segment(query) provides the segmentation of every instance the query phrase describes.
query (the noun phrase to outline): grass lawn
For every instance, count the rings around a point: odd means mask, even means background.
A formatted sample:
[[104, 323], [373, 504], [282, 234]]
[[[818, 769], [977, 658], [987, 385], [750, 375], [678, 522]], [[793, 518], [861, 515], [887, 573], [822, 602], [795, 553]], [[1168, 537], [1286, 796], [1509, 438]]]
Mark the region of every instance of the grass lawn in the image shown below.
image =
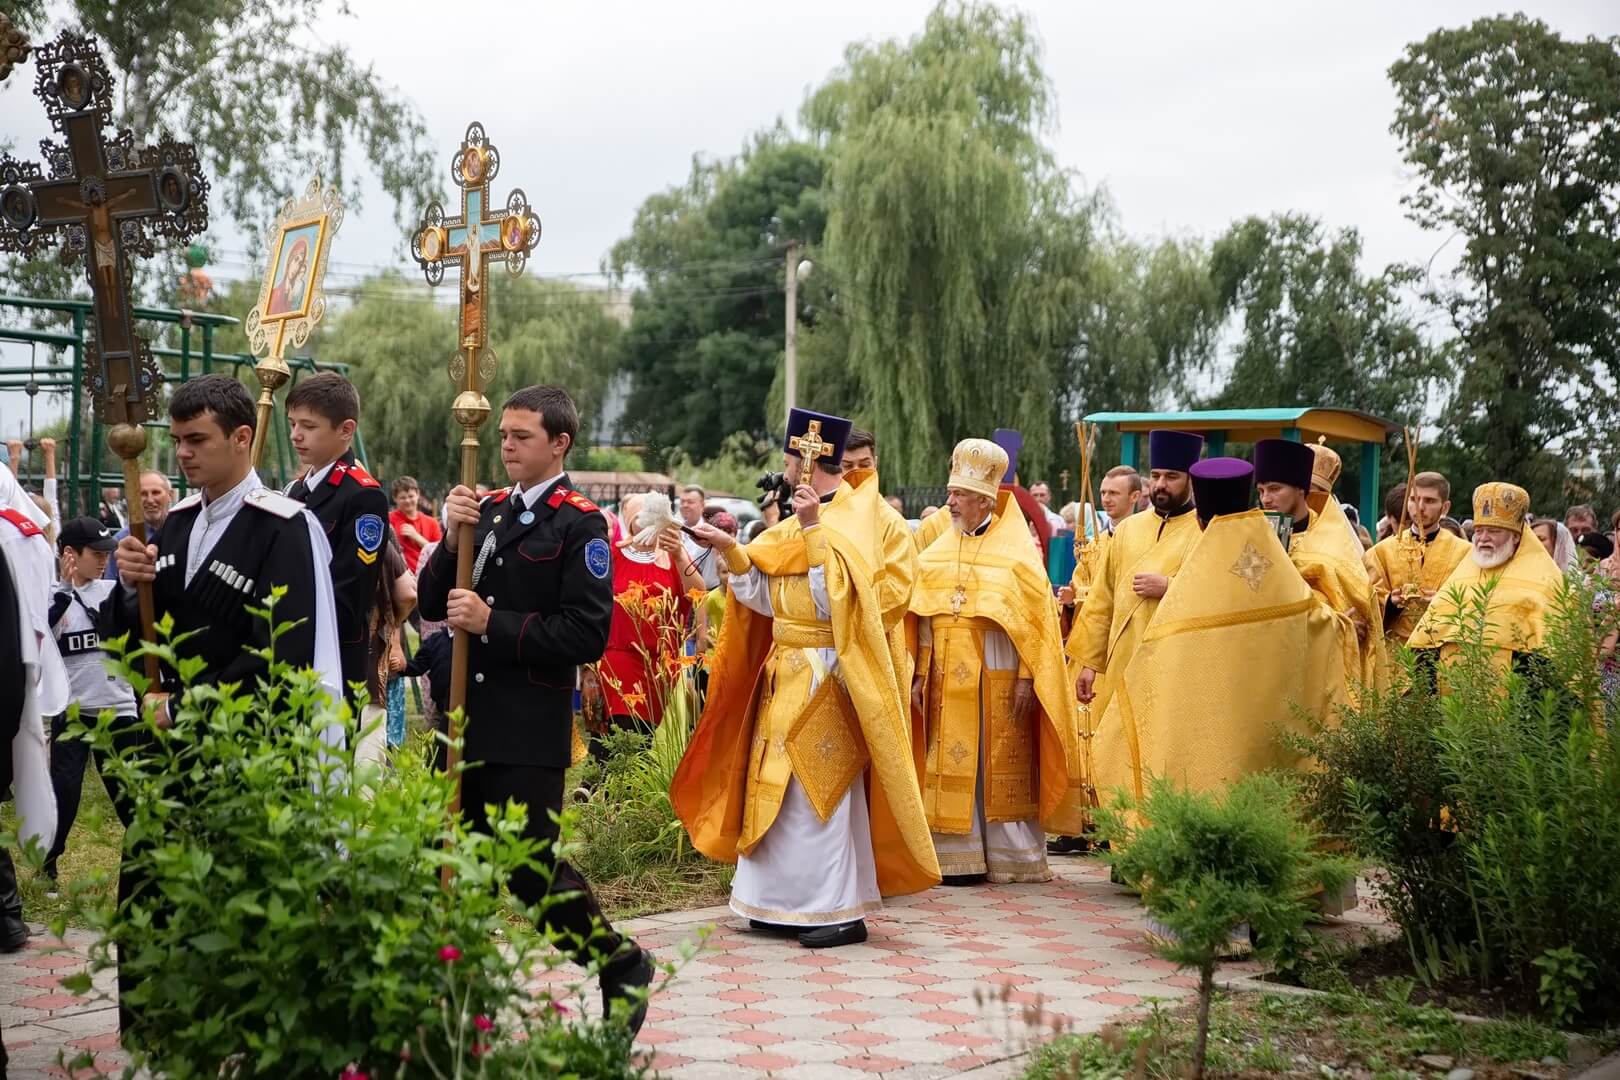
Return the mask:
[[[24, 901], [24, 915], [27, 921], [48, 923], [67, 911], [66, 894], [70, 888], [86, 889], [86, 899], [111, 906], [116, 896], [117, 876], [123, 831], [99, 774], [92, 763], [87, 767], [80, 808], [59, 864], [59, 882], [64, 898], [52, 899], [46, 895], [51, 882], [41, 873], [18, 860], [19, 887]], [[13, 803], [7, 802], [0, 809], [0, 834], [15, 833], [16, 821]]]
[[[1388, 980], [1377, 995], [1346, 993], [1305, 996], [1246, 992], [1218, 993], [1212, 1007], [1206, 1076], [1220, 1077], [1272, 1075], [1351, 1080], [1409, 1080], [1432, 1075], [1438, 1080], [1455, 1068], [1470, 1069], [1476, 1080], [1553, 1080], [1580, 1071], [1565, 1060], [1569, 1045], [1560, 1033], [1529, 1020], [1469, 1023], [1438, 1007], [1411, 1004], [1411, 980]], [[1022, 1080], [1077, 1080], [1082, 1077], [1130, 1077], [1134, 1080], [1178, 1080], [1186, 1075], [1196, 1031], [1196, 1001], [1158, 1009], [1136, 1023], [1109, 1026], [1096, 1035], [1062, 1036], [1033, 1054]]]

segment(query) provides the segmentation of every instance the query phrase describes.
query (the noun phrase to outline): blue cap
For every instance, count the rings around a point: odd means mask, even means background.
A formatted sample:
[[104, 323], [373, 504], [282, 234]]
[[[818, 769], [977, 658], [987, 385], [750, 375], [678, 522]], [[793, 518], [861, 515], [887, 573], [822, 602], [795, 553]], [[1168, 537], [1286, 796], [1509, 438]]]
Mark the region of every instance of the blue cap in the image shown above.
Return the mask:
[[1240, 513], [1249, 509], [1254, 472], [1254, 468], [1244, 460], [1228, 457], [1218, 457], [1193, 463], [1188, 470], [1190, 476], [1196, 510], [1200, 522], [1206, 523], [1216, 516]]
[[1307, 444], [1283, 439], [1266, 439], [1255, 442], [1253, 453], [1255, 483], [1280, 482], [1309, 492], [1315, 465], [1315, 454]]
[[1191, 433], [1171, 430], [1151, 430], [1149, 434], [1149, 447], [1150, 469], [1184, 472], [1190, 471], [1191, 466], [1200, 459], [1204, 444], [1203, 436]]
[[816, 461], [829, 464], [841, 463], [853, 428], [852, 420], [804, 409], [794, 408], [789, 413], [783, 447], [785, 453], [801, 456], [797, 441], [808, 434], [812, 423], [817, 425], [817, 435], [824, 448], [816, 457]]
[[997, 428], [991, 439], [1008, 454], [1008, 466], [1005, 474], [1001, 481], [1002, 486], [1016, 483], [1017, 469], [1023, 438], [1019, 431], [1011, 429]]

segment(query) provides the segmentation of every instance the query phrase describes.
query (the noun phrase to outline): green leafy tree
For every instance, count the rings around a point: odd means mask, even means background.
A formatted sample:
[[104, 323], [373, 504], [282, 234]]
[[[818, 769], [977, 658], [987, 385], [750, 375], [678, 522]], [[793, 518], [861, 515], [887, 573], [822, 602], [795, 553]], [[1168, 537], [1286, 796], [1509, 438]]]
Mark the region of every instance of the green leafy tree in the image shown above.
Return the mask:
[[[461, 429], [448, 414], [454, 391], [445, 370], [456, 343], [456, 308], [439, 304], [427, 289], [393, 274], [366, 281], [352, 308], [335, 318], [317, 359], [347, 363], [363, 403], [362, 430], [373, 469], [386, 479], [407, 473], [440, 492], [457, 481]], [[517, 388], [539, 382], [567, 386], [580, 407], [582, 428], [577, 444], [588, 447], [613, 373], [620, 329], [603, 292], [531, 277], [511, 278], [503, 273], [491, 276], [492, 298], [491, 345], [499, 360], [494, 380], [484, 390], [492, 405], [492, 416], [481, 429], [480, 477], [497, 485], [506, 483], [499, 461], [496, 425], [502, 400]]]
[[1403, 200], [1411, 218], [1444, 239], [1463, 240], [1455, 274], [1434, 281], [1427, 293], [1448, 315], [1467, 358], [1445, 418], [1462, 442], [1479, 447], [1493, 477], [1523, 482], [1534, 491], [1556, 492], [1565, 466], [1538, 453], [1549, 445], [1579, 440], [1601, 448], [1605, 467], [1613, 473], [1620, 450], [1614, 435], [1620, 413], [1620, 172], [1620, 38], [1566, 41], [1538, 20], [1518, 16], [1481, 19], [1464, 28], [1440, 30], [1410, 47], [1389, 72], [1398, 99], [1393, 130], [1415, 172], [1416, 186]]
[[698, 460], [716, 456], [727, 433], [742, 431], [761, 437], [767, 429], [765, 399], [782, 361], [785, 320], [784, 255], [789, 240], [811, 245], [820, 240], [824, 219], [819, 200], [826, 159], [820, 150], [777, 129], [758, 135], [737, 158], [722, 162], [695, 160], [687, 183], [649, 197], [638, 210], [629, 236], [614, 246], [608, 260], [619, 281], [636, 274], [643, 280], [621, 348], [622, 364], [632, 381], [623, 424], [636, 442], [646, 445], [655, 460], [664, 460], [676, 448]]
[[[1112, 410], [1145, 410], [1185, 400], [1184, 378], [1209, 363], [1220, 312], [1209, 275], [1207, 249], [1195, 242], [1167, 239], [1153, 246], [1133, 241], [1109, 225], [1085, 257], [1083, 299], [1077, 316], [1078, 340], [1061, 362], [1055, 436], [1059, 460], [1073, 460], [1078, 454], [1071, 421], [1089, 412]], [[1118, 434], [1110, 433], [1098, 447], [1099, 461], [1117, 462]], [[1111, 219], [1104, 206], [1098, 215], [1106, 224]]]
[[[401, 233], [438, 189], [436, 163], [418, 109], [343, 44], [321, 44], [308, 29], [329, 13], [348, 14], [346, 4], [315, 0], [172, 0], [164, 3], [110, 4], [100, 0], [71, 0], [59, 21], [98, 39], [119, 91], [114, 122], [133, 131], [138, 144], [166, 132], [196, 144], [211, 184], [215, 222], [227, 222], [254, 247], [286, 198], [302, 188], [312, 168], [343, 190], [351, 213], [359, 207], [360, 185], [349, 182], [344, 159], [357, 154], [370, 164], [385, 193], [393, 199]], [[37, 43], [55, 31], [43, 0], [22, 0], [12, 14]]]
[[[1414, 286], [1414, 270], [1395, 266], [1373, 277], [1361, 272], [1362, 242], [1355, 228], [1330, 232], [1310, 216], [1289, 213], [1266, 218], [1251, 217], [1235, 223], [1211, 247], [1209, 271], [1221, 315], [1235, 327], [1237, 338], [1223, 387], [1206, 402], [1213, 408], [1254, 408], [1319, 405], [1352, 408], [1407, 425], [1422, 421], [1426, 404], [1445, 376], [1444, 351], [1427, 340], [1417, 315], [1403, 303], [1402, 292]], [[1399, 446], [1389, 445], [1384, 463], [1389, 475], [1404, 477], [1406, 463]], [[1352, 460], [1340, 491], [1354, 491], [1360, 471]]]
[[1073, 347], [1090, 230], [1087, 207], [1042, 140], [1053, 100], [1038, 41], [1028, 19], [981, 3], [938, 5], [914, 39], [850, 45], [843, 66], [806, 102], [802, 118], [830, 153], [827, 233], [820, 257], [837, 291], [835, 309], [822, 315], [844, 321], [845, 362], [858, 380], [863, 408], [856, 414], [880, 436], [886, 480], [904, 482], [935, 479], [955, 438], [1008, 425], [1026, 432], [1024, 472], [1036, 473], [1053, 462], [1053, 396], [1062, 365]]

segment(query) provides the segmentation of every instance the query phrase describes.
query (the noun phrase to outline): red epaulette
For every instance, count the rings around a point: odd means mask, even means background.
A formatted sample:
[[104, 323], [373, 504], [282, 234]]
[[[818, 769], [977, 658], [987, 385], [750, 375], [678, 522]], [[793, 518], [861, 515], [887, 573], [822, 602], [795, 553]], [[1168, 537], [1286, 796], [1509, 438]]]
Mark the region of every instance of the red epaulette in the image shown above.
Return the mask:
[[488, 495], [486, 498], [490, 501], [497, 504], [502, 502], [509, 496], [511, 488], [503, 488]]
[[43, 536], [43, 531], [28, 516], [17, 510], [6, 508], [0, 510], [0, 517], [14, 525], [24, 537]]
[[585, 513], [597, 512], [598, 508], [594, 503], [582, 494], [576, 491], [569, 491], [564, 501], [568, 504]]
[[570, 494], [570, 492], [559, 484], [552, 491], [546, 501], [547, 505], [554, 510], [560, 507]]
[[363, 466], [358, 463], [351, 465], [338, 461], [332, 468], [328, 482], [331, 486], [338, 486], [346, 475], [353, 477], [362, 487], [373, 488], [380, 487], [380, 482], [370, 475]]

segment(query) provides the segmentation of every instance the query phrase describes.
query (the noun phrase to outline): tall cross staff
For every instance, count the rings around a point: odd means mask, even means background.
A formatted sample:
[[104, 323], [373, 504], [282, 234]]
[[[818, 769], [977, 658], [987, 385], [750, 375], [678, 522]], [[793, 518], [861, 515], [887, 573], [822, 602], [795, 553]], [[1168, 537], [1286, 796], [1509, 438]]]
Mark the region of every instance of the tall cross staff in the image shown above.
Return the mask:
[[[46, 178], [36, 163], [0, 156], [0, 250], [30, 255], [61, 234], [64, 265], [83, 259], [94, 300], [94, 336], [87, 351], [85, 379], [99, 421], [108, 427], [107, 443], [122, 461], [125, 490], [133, 495], [139, 488], [140, 460], [148, 442], [144, 425], [159, 416], [162, 374], [146, 340], [135, 332], [130, 297], [134, 256], [153, 257], [155, 248], [146, 228], [167, 239], [180, 240], [207, 230], [206, 183], [194, 147], [165, 136], [154, 146], [136, 147], [127, 128], [108, 141], [102, 134], [111, 121], [114, 83], [93, 39], [65, 30], [56, 40], [38, 48], [35, 91], [63, 142], [41, 141], [50, 172]], [[153, 601], [149, 583], [137, 587], [143, 640], [153, 642]], [[139, 498], [127, 499], [131, 535], [148, 540]], [[157, 682], [156, 656], [146, 656], [147, 679]]]
[[[1081, 584], [1075, 591], [1075, 605], [1082, 605], [1092, 584], [1100, 551], [1102, 535], [1092, 483], [1091, 470], [1098, 430], [1096, 425], [1078, 421], [1075, 428], [1081, 454], [1081, 482], [1082, 512], [1090, 515], [1091, 533], [1088, 537], [1085, 522], [1077, 522], [1075, 550], [1078, 571], [1076, 577]], [[1081, 741], [1082, 763], [1085, 778], [1083, 785], [1087, 804], [1081, 809], [1088, 824], [1092, 819], [1091, 810], [1101, 805], [1094, 782], [1092, 745], [1096, 727], [1090, 703], [1078, 703], [1078, 734]]]
[[[500, 153], [489, 141], [481, 124], [473, 121], [452, 161], [452, 175], [462, 190], [462, 213], [447, 219], [439, 201], [430, 204], [412, 241], [412, 251], [431, 286], [443, 280], [446, 258], [460, 262], [459, 345], [447, 368], [451, 379], [459, 388], [450, 413], [462, 429], [460, 483], [471, 489], [478, 483], [478, 429], [491, 410], [483, 389], [493, 378], [497, 359], [488, 345], [488, 306], [487, 271], [490, 263], [503, 262], [512, 276], [520, 274], [541, 236], [541, 225], [520, 188], [512, 190], [503, 209], [489, 211], [489, 185], [499, 171]], [[470, 638], [464, 629], [454, 631], [451, 672], [448, 770], [455, 775], [458, 756], [454, 743], [459, 733], [454, 712], [465, 707]], [[473, 588], [475, 526], [460, 525], [457, 540], [456, 587]], [[459, 813], [461, 785], [457, 774], [451, 812]]]

